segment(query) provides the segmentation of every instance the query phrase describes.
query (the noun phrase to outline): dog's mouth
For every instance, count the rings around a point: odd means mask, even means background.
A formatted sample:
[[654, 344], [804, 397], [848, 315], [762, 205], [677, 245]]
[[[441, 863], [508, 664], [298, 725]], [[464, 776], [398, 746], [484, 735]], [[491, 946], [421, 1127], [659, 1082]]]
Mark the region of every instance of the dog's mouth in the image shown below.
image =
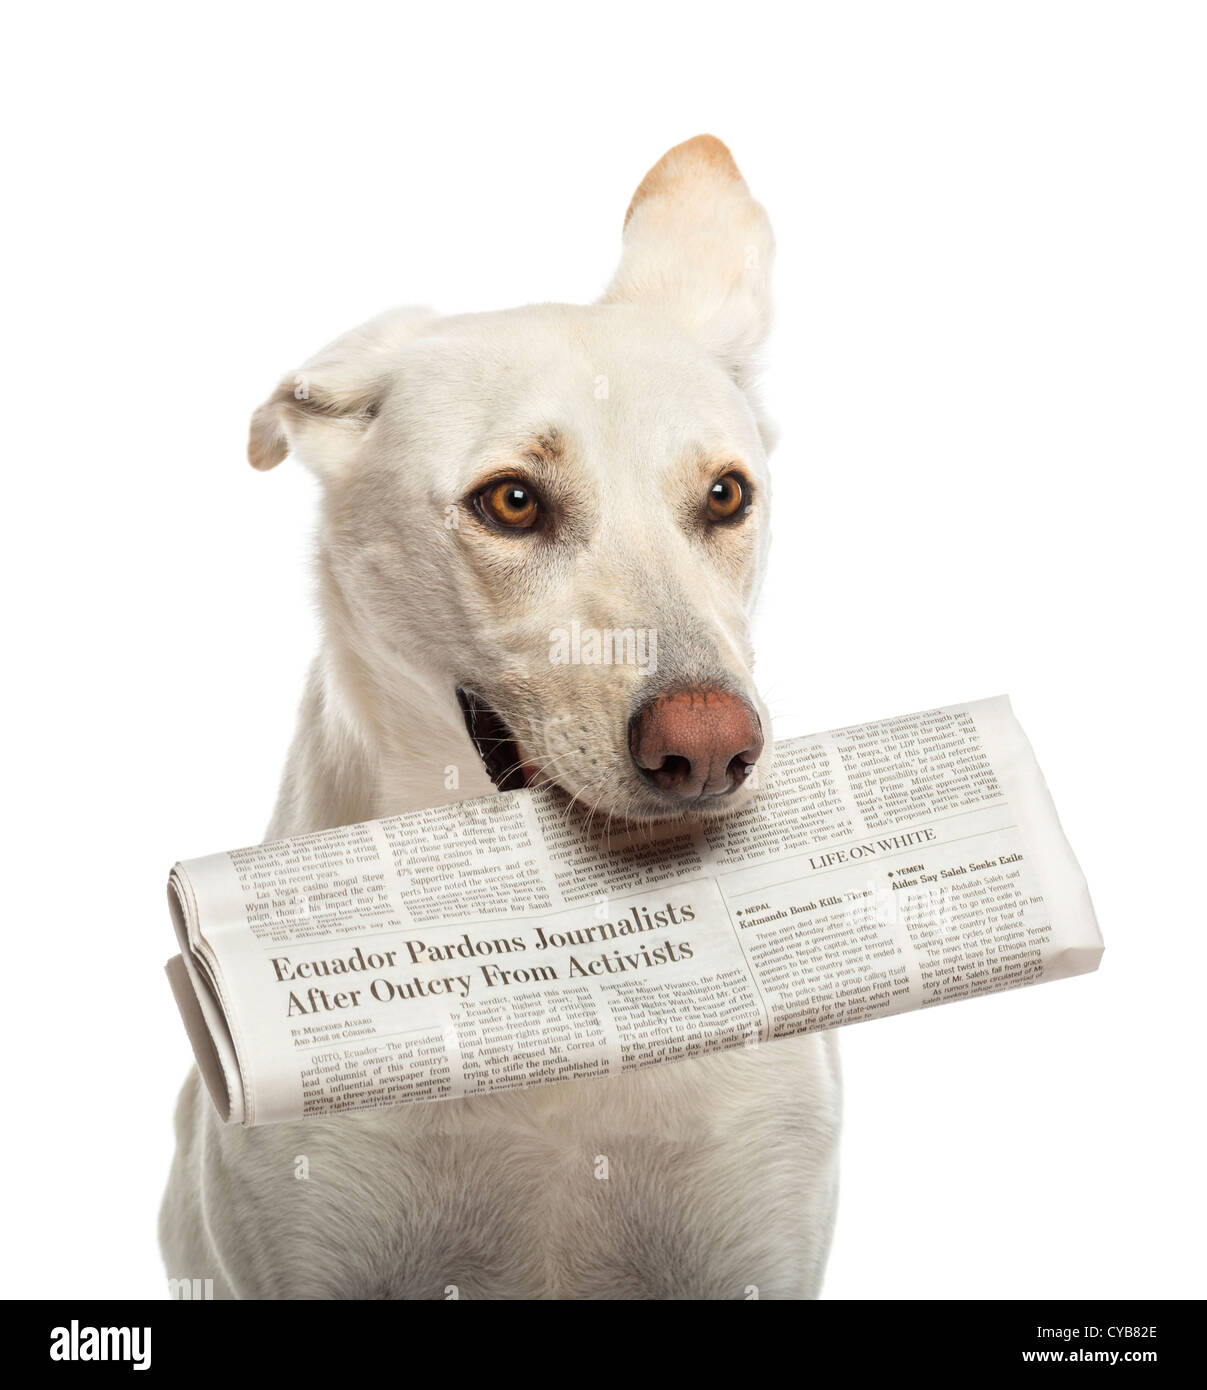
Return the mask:
[[456, 693], [468, 733], [492, 782], [499, 791], [509, 791], [532, 785], [537, 777], [536, 770], [525, 763], [516, 738], [498, 712], [477, 694], [465, 687], [458, 687]]
[[[570, 797], [572, 805], [577, 798], [571, 790], [548, 775], [542, 776], [541, 768], [528, 761], [534, 753], [524, 750], [512, 729], [494, 706], [473, 689], [458, 685], [456, 694], [467, 732], [493, 785], [502, 793], [535, 786], [550, 786]], [[664, 795], [651, 792], [643, 799], [631, 796], [624, 816], [615, 819], [628, 819], [636, 809], [638, 821], [650, 821], [694, 815], [709, 819], [728, 814], [741, 785], [736, 785], [726, 794], [672, 802]], [[590, 786], [593, 792], [600, 784], [592, 782]]]

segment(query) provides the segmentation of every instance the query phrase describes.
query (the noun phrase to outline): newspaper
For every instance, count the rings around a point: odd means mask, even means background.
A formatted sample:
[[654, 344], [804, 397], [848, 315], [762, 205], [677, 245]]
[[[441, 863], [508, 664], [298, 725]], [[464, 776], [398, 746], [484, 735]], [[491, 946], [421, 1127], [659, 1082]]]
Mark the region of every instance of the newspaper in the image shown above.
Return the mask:
[[1103, 949], [1090, 899], [1036, 762], [1006, 696], [780, 742], [766, 782], [751, 807], [726, 818], [599, 835], [554, 788], [503, 793], [188, 861], [171, 872], [168, 898], [181, 952], [166, 968], [200, 1068], [222, 1120], [247, 1126], [595, 1077], [876, 1018], [1094, 970]]

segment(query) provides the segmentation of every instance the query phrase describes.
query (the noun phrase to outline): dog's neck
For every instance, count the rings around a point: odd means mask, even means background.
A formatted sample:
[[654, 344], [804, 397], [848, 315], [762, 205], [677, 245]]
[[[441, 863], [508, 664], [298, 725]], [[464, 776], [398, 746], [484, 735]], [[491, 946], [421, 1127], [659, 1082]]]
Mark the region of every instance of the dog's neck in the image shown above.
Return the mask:
[[385, 672], [378, 661], [371, 666], [352, 645], [331, 634], [313, 663], [268, 838], [279, 838], [383, 817], [451, 801], [488, 794], [494, 790], [467, 735], [453, 688], [393, 659]]

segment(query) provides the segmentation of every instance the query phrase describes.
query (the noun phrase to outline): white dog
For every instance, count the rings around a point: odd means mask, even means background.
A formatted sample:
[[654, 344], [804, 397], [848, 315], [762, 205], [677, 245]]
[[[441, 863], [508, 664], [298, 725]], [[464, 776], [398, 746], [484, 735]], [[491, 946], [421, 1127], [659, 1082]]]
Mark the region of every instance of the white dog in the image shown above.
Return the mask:
[[[389, 314], [340, 338], [285, 381], [252, 418], [250, 461], [267, 470], [293, 451], [323, 484], [319, 576], [326, 639], [313, 668], [269, 837], [283, 837], [546, 780], [589, 815], [634, 821], [721, 815], [748, 803], [769, 748], [767, 715], [753, 687], [748, 623], [768, 545], [767, 433], [752, 393], [757, 354], [768, 327], [772, 230], [723, 143], [704, 135], [670, 150], [640, 183], [625, 220], [623, 260], [601, 303], [586, 308], [552, 305], [442, 319], [413, 309]], [[608, 1078], [251, 1130], [220, 1125], [195, 1071], [186, 1083], [177, 1111], [178, 1147], [160, 1220], [169, 1276], [212, 1280], [218, 1296], [427, 1298], [742, 1298], [815, 1296], [820, 1286], [835, 1210], [839, 1081], [832, 1037], [812, 1035]], [[551, 660], [551, 632], [578, 630], [656, 633], [656, 662]]]

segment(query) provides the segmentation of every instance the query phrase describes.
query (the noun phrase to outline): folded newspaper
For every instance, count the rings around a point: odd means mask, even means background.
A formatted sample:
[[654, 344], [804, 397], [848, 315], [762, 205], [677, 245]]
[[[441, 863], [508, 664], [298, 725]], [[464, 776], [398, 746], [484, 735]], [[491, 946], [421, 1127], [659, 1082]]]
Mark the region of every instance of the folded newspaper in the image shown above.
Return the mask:
[[749, 808], [724, 819], [594, 835], [554, 788], [508, 792], [188, 861], [171, 870], [169, 900], [181, 952], [166, 968], [202, 1074], [221, 1119], [246, 1126], [600, 1076], [1093, 971], [1103, 950], [1090, 898], [1034, 757], [1006, 696], [780, 742], [766, 784]]

